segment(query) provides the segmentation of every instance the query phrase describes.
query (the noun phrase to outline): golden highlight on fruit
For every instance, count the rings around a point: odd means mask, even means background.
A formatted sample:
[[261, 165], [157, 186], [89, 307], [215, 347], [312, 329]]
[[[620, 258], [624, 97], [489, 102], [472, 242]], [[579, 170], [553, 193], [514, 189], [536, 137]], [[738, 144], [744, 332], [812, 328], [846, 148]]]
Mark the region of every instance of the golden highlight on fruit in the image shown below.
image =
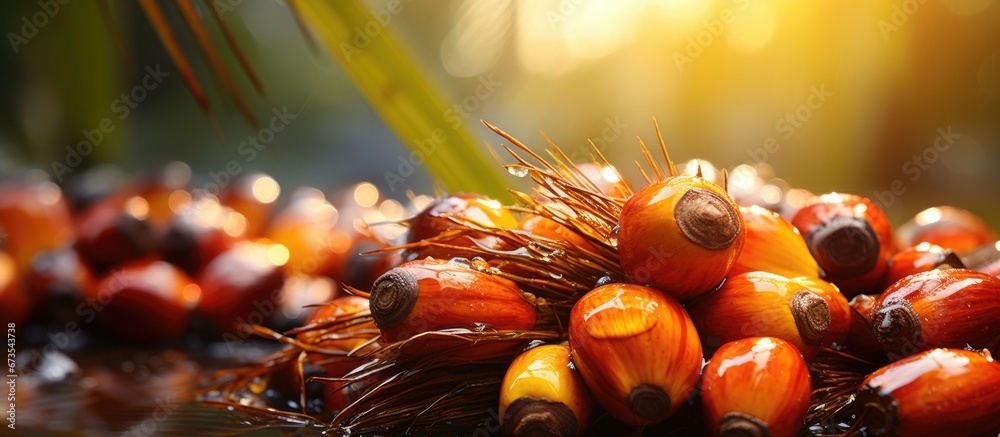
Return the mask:
[[942, 270], [933, 270], [908, 276], [887, 289], [880, 297], [872, 312], [872, 328], [879, 342], [892, 359], [898, 359], [918, 352], [935, 348], [961, 348], [966, 347], [995, 349], [1000, 343], [1000, 323], [996, 320], [1000, 310], [1000, 278], [982, 273], [963, 269]]
[[623, 206], [619, 220], [618, 246], [621, 266], [631, 282], [654, 287], [681, 301], [685, 301], [711, 291], [724, 279], [738, 257], [746, 239], [746, 226], [742, 215], [730, 196], [720, 187], [702, 178], [682, 176], [655, 182], [636, 192]]
[[728, 343], [719, 348], [705, 367], [701, 383], [702, 393], [702, 402], [709, 431], [722, 437], [753, 436], [789, 437], [796, 436], [802, 427], [812, 390], [811, 380], [807, 366], [798, 350], [781, 339], [766, 337], [754, 337]]
[[499, 330], [526, 330], [535, 327], [537, 312], [534, 305], [526, 299], [518, 286], [511, 281], [473, 269], [463, 260], [444, 261], [428, 258], [423, 260], [407, 262], [388, 271], [375, 282], [370, 295], [370, 309], [375, 322], [388, 342], [396, 342], [423, 332], [451, 328], [470, 328], [478, 324], [483, 324]]
[[738, 258], [727, 276], [754, 271], [764, 271], [791, 278], [800, 276], [819, 277], [819, 268], [797, 228], [775, 212], [755, 205], [750, 207], [741, 206], [740, 210], [745, 220], [747, 231], [746, 241]]
[[833, 313], [821, 290], [815, 291], [805, 284], [777, 275], [764, 272], [749, 272], [729, 278], [720, 289], [693, 303], [688, 310], [702, 340], [702, 344], [707, 354], [713, 353], [721, 344], [749, 337], [765, 336], [782, 339], [797, 347], [807, 361], [813, 357], [826, 338], [833, 324]]
[[933, 349], [890, 364], [874, 372], [865, 379], [857, 394], [857, 403], [860, 420], [870, 434], [876, 436], [897, 436], [930, 437], [944, 436], [957, 437], [990, 436], [1000, 433], [1000, 364], [995, 361], [987, 350], [980, 352], [957, 349]]
[[[405, 239], [408, 244], [439, 236], [443, 233], [459, 226], [450, 217], [474, 222], [480, 225], [509, 229], [516, 228], [518, 221], [511, 212], [502, 206], [501, 202], [476, 194], [455, 194], [436, 199], [423, 210], [407, 221], [410, 227]], [[448, 244], [466, 247], [472, 247], [478, 244], [485, 247], [494, 248], [503, 248], [503, 241], [494, 236], [480, 235], [474, 233], [446, 240]], [[457, 255], [445, 248], [433, 246], [414, 248], [419, 257], [431, 256], [441, 258], [449, 258]]]
[[570, 359], [570, 347], [564, 344], [538, 346], [523, 353], [510, 364], [501, 385], [499, 413], [504, 434], [510, 436], [577, 436], [587, 429], [592, 419], [594, 407], [584, 382]]
[[819, 197], [796, 213], [791, 222], [802, 234], [810, 251], [822, 270], [824, 279], [836, 284], [847, 297], [879, 288], [887, 269], [894, 242], [891, 225], [883, 212], [867, 198], [849, 194], [831, 193]]
[[694, 389], [702, 363], [702, 350], [694, 326], [684, 309], [673, 299], [656, 289], [632, 284], [608, 284], [594, 289], [582, 297], [571, 310], [569, 329], [569, 339], [573, 360], [598, 403], [619, 420], [634, 425], [645, 425], [665, 420], [678, 410]]

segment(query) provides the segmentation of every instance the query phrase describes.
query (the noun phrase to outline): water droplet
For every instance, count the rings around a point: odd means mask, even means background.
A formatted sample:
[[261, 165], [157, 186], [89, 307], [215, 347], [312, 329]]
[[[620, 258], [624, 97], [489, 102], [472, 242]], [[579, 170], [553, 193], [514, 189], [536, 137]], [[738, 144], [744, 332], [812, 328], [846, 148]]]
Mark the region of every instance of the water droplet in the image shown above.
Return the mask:
[[563, 278], [563, 276], [561, 273], [551, 272], [550, 271], [549, 276], [553, 279], [554, 279], [558, 280]]
[[529, 169], [525, 167], [518, 165], [508, 165], [507, 168], [508, 172], [515, 177], [522, 178], [526, 177], [529, 173]]
[[461, 265], [467, 267], [472, 267], [472, 265], [469, 259], [460, 257], [455, 257], [449, 260], [449, 264]]
[[595, 285], [595, 288], [598, 287], [602, 286], [607, 285], [613, 282], [612, 276], [608, 275], [604, 275], [598, 279]]
[[612, 229], [610, 233], [606, 239], [607, 243], [613, 247], [618, 247], [618, 239], [620, 228], [617, 224]]

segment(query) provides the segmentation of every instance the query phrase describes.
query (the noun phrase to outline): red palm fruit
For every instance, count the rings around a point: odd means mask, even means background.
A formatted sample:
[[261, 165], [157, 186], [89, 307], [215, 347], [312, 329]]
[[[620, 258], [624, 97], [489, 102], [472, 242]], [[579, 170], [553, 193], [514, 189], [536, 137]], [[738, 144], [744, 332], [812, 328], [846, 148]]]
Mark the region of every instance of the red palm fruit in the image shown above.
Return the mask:
[[952, 251], [930, 243], [922, 243], [896, 253], [890, 259], [887, 273], [880, 288], [885, 289], [901, 279], [909, 275], [940, 268], [965, 268], [964, 264]]
[[866, 378], [858, 391], [856, 404], [860, 413], [859, 419], [870, 436], [946, 436], [957, 437], [990, 436], [1000, 433], [1000, 364], [995, 361], [987, 350], [979, 352], [957, 349], [934, 349], [902, 359], [879, 369]]
[[81, 313], [84, 322], [96, 321], [107, 333], [117, 338], [137, 342], [151, 342], [177, 339], [185, 332], [192, 307], [197, 303], [201, 289], [182, 271], [165, 261], [151, 260], [140, 260], [128, 263], [110, 270], [86, 298], [87, 307]]
[[567, 245], [581, 248], [581, 249], [596, 253], [598, 251], [594, 247], [586, 238], [553, 220], [543, 216], [532, 214], [528, 214], [519, 222], [516, 228], [530, 233], [531, 235], [557, 241], [564, 241]]
[[929, 208], [917, 214], [909, 221], [900, 227], [897, 232], [897, 241], [900, 247], [910, 247], [925, 242], [943, 247], [959, 254], [964, 254], [979, 246], [996, 241], [998, 237], [994, 230], [975, 214], [960, 208], [949, 206], [941, 206]]
[[823, 271], [823, 279], [835, 283], [847, 297], [872, 290], [876, 292], [888, 268], [888, 260], [893, 250], [893, 235], [891, 225], [882, 210], [868, 199], [849, 194], [831, 193], [819, 197], [798, 211], [791, 222], [802, 234], [810, 251]]
[[246, 236], [252, 238], [259, 236], [267, 224], [275, 202], [278, 198], [280, 193], [280, 187], [273, 177], [261, 172], [252, 172], [237, 177], [219, 192], [218, 197], [222, 205], [226, 206], [239, 213], [247, 220]]
[[[406, 235], [406, 243], [412, 243], [438, 236], [448, 230], [459, 226], [448, 217], [454, 217], [469, 220], [482, 225], [510, 229], [515, 228], [518, 222], [511, 212], [503, 207], [498, 201], [474, 194], [456, 194], [436, 199], [415, 216], [408, 220], [409, 230]], [[468, 235], [447, 240], [448, 244], [467, 247], [473, 247], [476, 243], [492, 248], [503, 248], [504, 242], [495, 237], [473, 233]], [[433, 256], [441, 258], [449, 258], [456, 255], [444, 248], [428, 247], [417, 250], [421, 256]]]
[[580, 435], [586, 430], [593, 418], [594, 406], [585, 384], [570, 358], [570, 347], [564, 344], [538, 346], [523, 353], [511, 363], [501, 384], [499, 413], [503, 434], [510, 436], [531, 436], [538, 435], [570, 437]]
[[819, 270], [817, 264], [797, 229], [775, 212], [759, 206], [740, 207], [741, 213], [745, 220], [747, 231], [746, 241], [738, 258], [727, 276], [754, 271], [764, 271], [788, 277], [819, 277]]
[[684, 404], [695, 387], [703, 361], [702, 350], [693, 324], [684, 309], [672, 298], [655, 289], [632, 284], [609, 284], [590, 291], [575, 304], [570, 314], [569, 339], [573, 360], [598, 403], [618, 420], [635, 425], [645, 425], [666, 420]]
[[196, 274], [215, 257], [229, 249], [246, 236], [247, 222], [241, 214], [220, 204], [218, 200], [207, 194], [179, 208], [167, 226], [160, 245], [162, 250], [164, 259], [177, 265], [190, 274]]
[[767, 336], [782, 339], [797, 347], [807, 361], [811, 360], [822, 344], [833, 324], [833, 312], [821, 291], [784, 277], [764, 272], [750, 272], [729, 278], [720, 289], [691, 304], [688, 310], [701, 337], [706, 354], [711, 354], [722, 344], [748, 337]]
[[35, 256], [29, 271], [25, 277], [25, 283], [28, 291], [34, 301], [42, 303], [38, 311], [42, 320], [65, 324], [79, 317], [76, 310], [80, 302], [96, 285], [95, 274], [78, 253], [69, 246], [52, 251], [40, 253]]
[[280, 291], [276, 292], [275, 296], [279, 301], [273, 315], [267, 325], [277, 331], [282, 331], [301, 327], [316, 309], [315, 305], [319, 302], [326, 302], [340, 295], [340, 285], [332, 279], [324, 276], [307, 275], [299, 273], [287, 275]]
[[74, 234], [68, 205], [58, 186], [51, 182], [45, 181], [38, 183], [26, 184], [10, 183], [0, 185], [0, 246], [14, 260], [19, 274], [27, 271], [35, 254], [42, 251], [51, 251], [67, 244], [73, 239]]
[[397, 342], [423, 332], [452, 328], [473, 328], [478, 324], [487, 325], [498, 330], [528, 330], [535, 326], [537, 314], [534, 304], [529, 301], [514, 282], [476, 270], [463, 263], [427, 259], [408, 262], [390, 270], [375, 281], [370, 296], [370, 308], [374, 320], [387, 342]]
[[792, 437], [797, 435], [803, 426], [803, 421], [809, 405], [812, 387], [809, 372], [806, 364], [798, 350], [781, 339], [766, 337], [756, 337], [734, 341], [723, 345], [713, 356], [704, 369], [701, 384], [702, 404], [709, 431], [717, 436], [751, 436]]
[[218, 256], [206, 265], [197, 278], [201, 293], [197, 306], [199, 313], [206, 315], [219, 329], [233, 333], [243, 324], [265, 324], [279, 306], [281, 301], [281, 291], [284, 280], [283, 265], [288, 261], [288, 250], [283, 246], [264, 241], [260, 242], [240, 242]]
[[619, 221], [618, 246], [621, 266], [632, 283], [646, 284], [663, 291], [678, 300], [685, 301], [711, 291], [723, 280], [739, 255], [746, 237], [746, 226], [738, 207], [723, 189], [705, 179], [682, 176], [653, 183], [638, 191], [624, 204]]
[[108, 199], [93, 206], [81, 215], [77, 221], [77, 239], [74, 247], [96, 270], [101, 271], [122, 263], [141, 258], [151, 253], [156, 246], [147, 217], [149, 210], [148, 202], [143, 197], [132, 197], [122, 203], [114, 199]]
[[878, 363], [885, 362], [887, 358], [872, 329], [871, 316], [874, 307], [879, 299], [877, 295], [863, 295], [854, 296], [850, 301], [851, 311], [851, 324], [845, 347], [854, 355], [867, 360]]
[[944, 347], [996, 348], [1000, 342], [1000, 325], [997, 321], [997, 316], [1000, 312], [1000, 278], [982, 273], [963, 269], [933, 270], [912, 275], [902, 279], [887, 289], [880, 297], [872, 313], [872, 327], [877, 339], [891, 359], [898, 359], [925, 350]]
[[831, 347], [835, 344], [840, 346], [844, 345], [850, 330], [851, 320], [851, 309], [849, 301], [843, 295], [835, 285], [817, 278], [797, 277], [790, 280], [803, 285], [814, 293], [825, 299], [830, 310], [831, 322], [827, 333], [822, 342], [823, 346]]
[[19, 324], [25, 321], [30, 316], [32, 303], [30, 298], [23, 288], [16, 269], [16, 265], [12, 257], [4, 252], [0, 251], [0, 321], [5, 327], [9, 323]]

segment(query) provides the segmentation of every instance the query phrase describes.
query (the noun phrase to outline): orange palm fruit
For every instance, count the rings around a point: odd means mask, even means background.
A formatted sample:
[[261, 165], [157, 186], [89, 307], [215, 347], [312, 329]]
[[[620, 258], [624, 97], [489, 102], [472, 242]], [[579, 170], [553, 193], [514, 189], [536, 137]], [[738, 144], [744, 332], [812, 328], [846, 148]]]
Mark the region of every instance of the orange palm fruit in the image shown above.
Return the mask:
[[626, 185], [612, 167], [606, 166], [601, 166], [591, 163], [576, 164], [576, 168], [602, 193], [609, 196], [621, 198], [626, 198], [629, 191]]
[[877, 339], [891, 359], [898, 359], [925, 350], [944, 347], [961, 348], [966, 347], [995, 349], [1000, 343], [1000, 325], [997, 321], [997, 316], [1000, 312], [1000, 278], [986, 274], [963, 269], [929, 270], [899, 280], [882, 294], [872, 311], [872, 327]]
[[370, 309], [374, 320], [387, 342], [395, 342], [406, 339], [423, 332], [452, 328], [474, 328], [477, 324], [486, 325], [499, 330], [528, 330], [535, 326], [537, 312], [533, 303], [529, 301], [514, 282], [473, 269], [463, 262], [428, 259], [411, 261], [391, 269], [375, 281], [370, 296]]
[[691, 304], [688, 310], [702, 340], [702, 344], [707, 354], [711, 354], [722, 344], [748, 337], [767, 336], [782, 339], [797, 347], [807, 361], [811, 360], [826, 338], [833, 323], [833, 312], [822, 291], [784, 277], [764, 272], [751, 272], [730, 277], [720, 289]]
[[[155, 233], [159, 233], [169, 222], [178, 208], [185, 205], [191, 201], [190, 190], [190, 185], [192, 173], [191, 169], [186, 163], [178, 161], [172, 161], [160, 167], [147, 170], [141, 174], [121, 192], [117, 193], [114, 197], [119, 203], [133, 197], [140, 197], [147, 201], [148, 207], [146, 217]], [[211, 191], [212, 185], [210, 184], [207, 191]]]
[[71, 242], [74, 236], [69, 206], [58, 186], [49, 181], [28, 184], [12, 183], [0, 184], [0, 247], [14, 260], [19, 274], [27, 271], [35, 254], [39, 252], [54, 250]]
[[270, 217], [274, 204], [280, 193], [280, 186], [271, 176], [261, 172], [252, 172], [235, 177], [231, 183], [220, 190], [217, 196], [222, 205], [226, 206], [241, 214], [247, 220], [246, 235], [251, 238], [259, 236], [266, 226]]
[[614, 417], [624, 422], [640, 426], [666, 420], [684, 404], [695, 387], [703, 361], [701, 345], [691, 319], [677, 301], [655, 289], [638, 285], [614, 283], [598, 287], [581, 297], [571, 311], [569, 326], [569, 340], [573, 360], [598, 403]]
[[959, 254], [964, 254], [982, 245], [996, 241], [998, 237], [995, 231], [980, 218], [969, 211], [960, 208], [949, 206], [942, 206], [929, 208], [918, 213], [909, 221], [900, 227], [897, 232], [897, 241], [900, 247], [910, 247], [925, 242], [943, 247]]
[[728, 343], [719, 348], [705, 367], [701, 383], [702, 404], [709, 431], [718, 436], [751, 436], [792, 437], [797, 435], [803, 426], [803, 420], [809, 405], [812, 388], [809, 372], [806, 364], [798, 350], [781, 339], [766, 337], [753, 337]]
[[[319, 306], [307, 320], [303, 326], [328, 327], [351, 316], [363, 311], [369, 311], [369, 300], [362, 297], [351, 295], [346, 295], [334, 299]], [[297, 334], [296, 338], [300, 341], [318, 346], [327, 349], [333, 349], [348, 352], [364, 344], [369, 340], [371, 336], [347, 337], [340, 335], [333, 337], [325, 336], [326, 332], [321, 329], [307, 331]], [[350, 331], [370, 329], [377, 329], [373, 322], [367, 322], [351, 327]], [[338, 330], [338, 334], [342, 333]]]
[[882, 210], [868, 199], [849, 194], [831, 193], [817, 198], [797, 212], [791, 222], [802, 234], [810, 251], [822, 270], [824, 279], [836, 284], [847, 297], [869, 291], [877, 292], [888, 267], [888, 261], [894, 246], [893, 233], [890, 223]]
[[200, 296], [200, 289], [185, 273], [167, 262], [156, 260], [138, 260], [116, 267], [103, 276], [86, 300], [87, 306], [80, 311], [84, 323], [95, 321], [108, 333], [115, 337], [135, 342], [151, 342], [178, 339], [186, 330], [191, 310]]
[[618, 246], [621, 266], [631, 282], [650, 286], [663, 291], [681, 301], [686, 301], [710, 291], [719, 285], [734, 264], [744, 244], [747, 230], [743, 217], [733, 200], [722, 188], [702, 178], [681, 176], [653, 183], [640, 190], [624, 203], [619, 221]]
[[959, 349], [933, 349], [890, 364], [877, 370], [865, 379], [857, 393], [859, 419], [869, 434], [875, 436], [946, 436], [957, 437], [990, 436], [1000, 434], [1000, 364], [993, 359], [988, 350], [978, 352]]
[[277, 213], [265, 232], [266, 238], [286, 247], [290, 255], [287, 266], [288, 271], [294, 273], [317, 274], [331, 263], [338, 263], [348, 255], [352, 242], [351, 234], [337, 227], [341, 220], [340, 211], [331, 204], [319, 189], [304, 187], [293, 191], [289, 204]]
[[728, 276], [754, 271], [764, 271], [787, 277], [819, 277], [819, 269], [797, 228], [775, 212], [759, 206], [754, 205], [747, 207], [741, 206], [740, 210], [745, 220], [747, 231], [746, 241], [740, 254], [730, 271]]
[[889, 287], [897, 281], [909, 275], [940, 268], [965, 268], [964, 264], [952, 251], [930, 243], [921, 243], [896, 253], [890, 258], [888, 270], [882, 284], [882, 289]]
[[288, 260], [288, 250], [283, 246], [265, 241], [258, 242], [243, 241], [238, 243], [209, 262], [201, 271], [197, 278], [201, 293], [197, 306], [198, 311], [206, 316], [221, 330], [233, 333], [243, 324], [260, 325], [266, 324], [280, 305], [284, 273], [283, 266]]
[[511, 363], [501, 384], [499, 411], [502, 430], [506, 436], [526, 436], [541, 435], [570, 437], [580, 435], [586, 430], [593, 418], [594, 406], [586, 386], [570, 358], [570, 347], [564, 344], [538, 346], [523, 353]]
[[148, 220], [149, 204], [143, 197], [131, 197], [123, 202], [113, 198], [102, 201], [92, 206], [78, 217], [76, 226], [77, 230], [77, 239], [74, 244], [75, 249], [98, 271], [103, 271], [111, 267], [147, 256], [155, 250], [156, 243]]
[[834, 284], [825, 281], [814, 277], [797, 277], [790, 279], [794, 282], [803, 285], [808, 289], [826, 300], [831, 314], [831, 324], [822, 342], [823, 346], [831, 347], [835, 345], [843, 346], [849, 334], [851, 322], [851, 308], [849, 302]]

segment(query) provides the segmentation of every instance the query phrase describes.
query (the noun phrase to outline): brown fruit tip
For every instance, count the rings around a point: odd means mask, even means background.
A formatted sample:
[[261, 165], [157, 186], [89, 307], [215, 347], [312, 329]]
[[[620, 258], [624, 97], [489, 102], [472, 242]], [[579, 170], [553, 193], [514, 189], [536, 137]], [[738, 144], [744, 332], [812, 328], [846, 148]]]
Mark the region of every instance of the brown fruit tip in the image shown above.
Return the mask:
[[723, 416], [720, 423], [719, 435], [723, 437], [770, 437], [770, 432], [767, 424], [758, 419], [754, 416], [738, 412], [730, 412]]
[[831, 325], [831, 314], [829, 306], [825, 299], [810, 291], [805, 290], [797, 293], [790, 302], [791, 311], [800, 336], [807, 345], [816, 346], [820, 345]]
[[401, 324], [407, 317], [416, 303], [418, 296], [418, 282], [410, 273], [403, 269], [393, 268], [377, 279], [372, 288], [370, 295], [370, 308], [374, 322], [382, 330], [392, 329]]
[[710, 250], [722, 250], [731, 246], [741, 231], [741, 221], [738, 211], [725, 199], [717, 193], [702, 188], [691, 188], [677, 202], [674, 212], [676, 222], [685, 237], [697, 245]]
[[878, 236], [868, 221], [857, 217], [837, 216], [819, 230], [808, 235], [807, 244], [825, 273], [832, 277], [857, 277], [869, 272], [876, 266], [879, 257], [880, 245]]
[[504, 435], [518, 437], [530, 437], [561, 436], [570, 437], [576, 435], [579, 425], [575, 416], [570, 408], [563, 403], [534, 398], [519, 398], [507, 408], [503, 418], [502, 430]]
[[671, 408], [671, 404], [669, 396], [662, 388], [646, 384], [642, 384], [634, 388], [631, 392], [628, 399], [630, 410], [638, 416], [651, 421], [656, 422], [662, 421], [669, 417], [669, 413]]
[[918, 347], [920, 342], [921, 323], [911, 304], [905, 300], [876, 309], [873, 313], [871, 323], [876, 338], [885, 350], [891, 354], [901, 354], [906, 349]]

